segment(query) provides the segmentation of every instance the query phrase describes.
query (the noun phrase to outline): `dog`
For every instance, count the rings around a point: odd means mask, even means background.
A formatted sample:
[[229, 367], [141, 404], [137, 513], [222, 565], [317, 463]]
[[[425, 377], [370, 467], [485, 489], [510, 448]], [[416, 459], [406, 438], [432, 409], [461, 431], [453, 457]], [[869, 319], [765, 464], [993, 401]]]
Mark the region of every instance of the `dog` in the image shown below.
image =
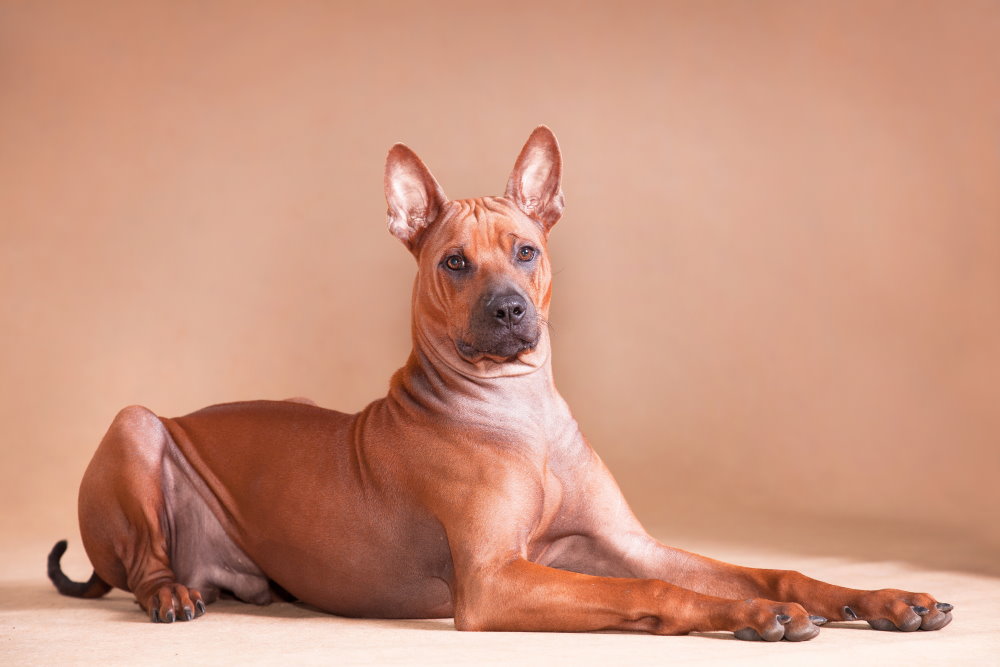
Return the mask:
[[876, 630], [938, 630], [952, 621], [952, 606], [926, 594], [890, 589], [863, 591], [826, 584], [794, 571], [740, 567], [670, 547], [652, 538], [635, 518], [609, 471], [585, 439], [553, 382], [547, 321], [551, 294], [551, 270], [546, 241], [564, 208], [561, 150], [553, 133], [542, 125], [532, 132], [516, 160], [504, 195], [451, 201], [419, 157], [402, 143], [390, 148], [384, 177], [389, 229], [415, 257], [418, 267], [412, 298], [412, 353], [392, 377], [388, 394], [354, 415], [324, 409], [305, 399], [218, 404], [179, 418], [162, 418], [140, 406], [125, 407], [115, 418], [84, 474], [78, 499], [82, 541], [95, 572], [88, 582], [71, 582], [59, 567], [67, 542], [58, 542], [49, 557], [49, 574], [60, 594], [97, 598], [115, 587], [131, 591], [154, 623], [196, 619], [222, 592], [261, 605], [281, 595], [342, 616], [386, 618], [452, 617], [458, 631], [569, 631], [630, 630], [669, 635], [726, 630], [745, 640], [809, 640], [827, 620], [866, 620]]

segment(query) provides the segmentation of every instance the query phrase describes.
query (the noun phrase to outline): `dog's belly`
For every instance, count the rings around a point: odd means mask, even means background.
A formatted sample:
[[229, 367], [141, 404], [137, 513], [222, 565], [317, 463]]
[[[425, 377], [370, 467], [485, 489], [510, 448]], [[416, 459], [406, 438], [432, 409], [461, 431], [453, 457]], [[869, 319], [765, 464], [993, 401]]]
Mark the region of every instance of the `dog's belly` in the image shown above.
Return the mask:
[[[349, 616], [382, 617], [442, 617], [451, 616], [451, 560], [444, 531], [433, 517], [420, 514], [419, 503], [399, 502], [389, 466], [375, 466], [358, 451], [354, 438], [355, 416], [299, 404], [265, 401], [214, 406], [175, 420], [163, 419], [184, 462], [198, 478], [191, 487], [204, 483], [203, 502], [230, 539], [235, 550], [211, 534], [202, 549], [187, 549], [188, 568], [197, 571], [228, 571], [243, 552], [265, 579], [273, 580], [297, 598], [326, 611]], [[210, 522], [189, 508], [180, 520], [202, 526]]]

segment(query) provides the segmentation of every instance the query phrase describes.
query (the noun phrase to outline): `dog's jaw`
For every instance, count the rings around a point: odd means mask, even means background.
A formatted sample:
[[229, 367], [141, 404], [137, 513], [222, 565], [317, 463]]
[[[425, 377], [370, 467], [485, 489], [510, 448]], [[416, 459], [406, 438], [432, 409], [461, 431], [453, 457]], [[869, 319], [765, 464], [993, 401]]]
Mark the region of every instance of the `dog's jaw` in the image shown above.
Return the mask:
[[468, 349], [464, 354], [459, 348], [460, 338], [429, 325], [419, 312], [415, 312], [413, 326], [414, 342], [415, 350], [441, 369], [446, 368], [463, 377], [474, 380], [521, 376], [550, 368], [550, 343], [547, 330], [544, 326], [539, 328], [537, 342], [531, 347], [526, 347], [511, 357], [500, 357]]
[[454, 344], [459, 356], [470, 364], [474, 365], [486, 360], [496, 364], [515, 363], [521, 361], [522, 357], [530, 355], [535, 351], [540, 339], [540, 332], [529, 341], [518, 337], [519, 349], [509, 354], [504, 354], [497, 349], [489, 350], [481, 350], [461, 338], [455, 339]]

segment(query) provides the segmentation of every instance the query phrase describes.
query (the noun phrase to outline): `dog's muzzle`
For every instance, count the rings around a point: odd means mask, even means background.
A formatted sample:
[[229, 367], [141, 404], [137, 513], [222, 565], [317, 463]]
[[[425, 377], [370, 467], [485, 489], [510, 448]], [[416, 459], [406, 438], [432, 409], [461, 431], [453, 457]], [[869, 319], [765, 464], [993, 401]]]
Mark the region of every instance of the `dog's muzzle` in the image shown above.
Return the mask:
[[456, 347], [461, 356], [472, 363], [486, 357], [496, 361], [511, 361], [523, 352], [532, 350], [538, 343], [540, 332], [537, 313], [532, 301], [514, 287], [486, 291], [469, 317], [468, 335], [456, 341]]

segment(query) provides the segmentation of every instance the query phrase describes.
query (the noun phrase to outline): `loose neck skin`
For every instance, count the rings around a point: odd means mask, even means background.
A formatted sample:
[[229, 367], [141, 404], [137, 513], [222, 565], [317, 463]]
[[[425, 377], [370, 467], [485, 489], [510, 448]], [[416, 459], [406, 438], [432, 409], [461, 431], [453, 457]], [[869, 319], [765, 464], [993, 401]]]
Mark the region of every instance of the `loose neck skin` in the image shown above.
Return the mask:
[[566, 403], [555, 389], [551, 365], [549, 332], [543, 328], [538, 345], [518, 361], [501, 364], [490, 362], [471, 364], [460, 357], [451, 340], [428, 335], [428, 329], [419, 326], [421, 318], [415, 314], [413, 321], [413, 348], [406, 364], [394, 374], [384, 404], [397, 421], [418, 424], [444, 425], [453, 421], [455, 433], [492, 433], [491, 440], [528, 445], [533, 449], [566, 446], [579, 437], [579, 429]]

